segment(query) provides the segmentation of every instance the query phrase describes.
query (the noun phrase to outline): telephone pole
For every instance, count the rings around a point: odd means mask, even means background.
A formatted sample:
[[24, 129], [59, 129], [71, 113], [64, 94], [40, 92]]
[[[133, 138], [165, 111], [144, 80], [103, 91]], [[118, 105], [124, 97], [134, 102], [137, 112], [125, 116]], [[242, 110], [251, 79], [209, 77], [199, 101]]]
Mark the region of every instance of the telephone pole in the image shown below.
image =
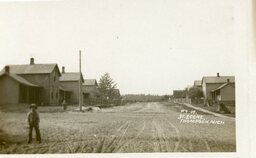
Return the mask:
[[81, 68], [81, 50], [79, 50], [79, 76], [80, 74], [79, 79], [79, 110], [82, 111], [82, 103], [83, 105], [82, 100], [82, 84], [81, 75], [82, 77]]

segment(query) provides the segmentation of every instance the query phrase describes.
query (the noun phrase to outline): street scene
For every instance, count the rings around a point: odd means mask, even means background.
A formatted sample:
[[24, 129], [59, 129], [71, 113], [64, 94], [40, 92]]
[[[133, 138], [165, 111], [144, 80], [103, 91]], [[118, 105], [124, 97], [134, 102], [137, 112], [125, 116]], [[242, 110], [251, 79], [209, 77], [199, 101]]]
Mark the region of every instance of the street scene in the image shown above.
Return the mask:
[[[24, 121], [24, 113], [19, 112], [7, 113], [1, 112], [0, 118], [4, 123], [1, 120], [1, 129], [6, 129], [6, 132], [14, 134], [14, 136], [8, 138], [11, 144], [6, 148], [1, 147], [1, 153], [31, 154], [46, 153], [105, 153], [164, 152], [233, 152], [236, 150], [235, 131], [235, 120], [231, 118], [224, 118], [205, 113], [198, 111], [194, 114], [189, 114], [194, 110], [177, 104], [154, 102], [149, 103], [135, 103], [128, 105], [102, 109], [93, 111], [89, 113], [80, 113], [72, 112], [70, 108], [67, 112], [62, 112], [60, 108], [54, 110], [57, 112], [48, 112], [54, 109], [43, 107], [39, 107], [42, 121], [40, 125], [43, 140], [41, 144], [27, 144], [26, 136], [26, 124]], [[190, 120], [199, 120], [191, 116], [202, 116], [204, 120], [215, 121], [211, 123], [196, 122], [182, 123], [179, 118], [181, 114], [187, 115], [191, 115]], [[182, 109], [188, 110], [189, 113], [180, 113]]]
[[79, 0], [73, 1], [67, 1], [13, 2], [0, 3], [0, 51], [1, 55], [0, 62], [0, 155], [17, 154], [57, 154], [100, 153], [198, 153], [237, 152], [237, 114], [244, 111], [238, 109], [248, 105], [239, 105], [240, 94], [238, 82], [241, 77], [237, 71], [239, 67], [237, 53], [234, 49], [236, 41], [236, 30], [235, 4], [230, 0], [216, 1], [194, 0], [173, 0], [169, 1], [161, 0], [140, 1], [112, 0]]

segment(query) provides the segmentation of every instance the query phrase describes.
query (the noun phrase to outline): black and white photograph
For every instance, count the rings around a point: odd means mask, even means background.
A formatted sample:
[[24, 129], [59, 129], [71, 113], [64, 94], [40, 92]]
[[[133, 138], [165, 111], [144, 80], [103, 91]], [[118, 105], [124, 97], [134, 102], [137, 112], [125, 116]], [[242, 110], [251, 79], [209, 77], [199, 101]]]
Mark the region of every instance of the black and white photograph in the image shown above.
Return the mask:
[[189, 153], [223, 153], [236, 154], [239, 150], [239, 135], [238, 126], [243, 127], [237, 123], [245, 112], [239, 109], [244, 105], [242, 99], [248, 99], [241, 96], [243, 87], [244, 77], [240, 72], [245, 70], [243, 61], [247, 56], [242, 57], [239, 50], [245, 50], [238, 44], [245, 45], [245, 36], [241, 36], [244, 30], [238, 31], [241, 26], [237, 12], [239, 8], [239, 3], [232, 0], [127, 0], [52, 0], [46, 1], [0, 1], [0, 155], [25, 154], [93, 154], [160, 153], [180, 154]]

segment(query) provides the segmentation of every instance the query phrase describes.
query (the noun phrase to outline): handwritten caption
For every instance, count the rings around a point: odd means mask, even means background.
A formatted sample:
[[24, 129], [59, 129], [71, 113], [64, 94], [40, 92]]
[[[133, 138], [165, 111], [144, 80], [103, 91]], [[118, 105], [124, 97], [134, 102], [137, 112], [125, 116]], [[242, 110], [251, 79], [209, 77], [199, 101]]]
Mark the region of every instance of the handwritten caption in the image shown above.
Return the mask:
[[225, 123], [224, 121], [218, 120], [208, 119], [204, 118], [204, 115], [200, 115], [194, 110], [188, 111], [190, 110], [183, 109], [182, 108], [181, 113], [178, 118], [180, 121], [180, 123], [187, 123], [204, 124], [211, 124], [220, 125], [224, 125]]

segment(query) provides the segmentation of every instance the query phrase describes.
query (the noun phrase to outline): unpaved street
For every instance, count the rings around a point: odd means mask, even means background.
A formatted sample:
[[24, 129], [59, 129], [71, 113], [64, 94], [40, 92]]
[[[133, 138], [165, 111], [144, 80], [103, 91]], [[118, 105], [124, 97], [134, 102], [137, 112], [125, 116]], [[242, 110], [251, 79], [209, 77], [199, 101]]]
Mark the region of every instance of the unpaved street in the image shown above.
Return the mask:
[[38, 145], [35, 141], [31, 144], [27, 144], [27, 136], [26, 113], [19, 113], [15, 112], [9, 113], [5, 112], [0, 115], [1, 122], [0, 127], [4, 133], [9, 133], [10, 144], [0, 147], [0, 153], [89, 153], [136, 152], [212, 152], [220, 151], [231, 152], [236, 151], [235, 130], [235, 119], [221, 118], [197, 112], [197, 115], [202, 115], [204, 120], [221, 122], [220, 124], [191, 122], [182, 124], [178, 118], [182, 114], [181, 109], [191, 110], [179, 105], [168, 103], [135, 103], [129, 105], [103, 109], [100, 111], [80, 113], [76, 112], [57, 112], [51, 113], [47, 112], [43, 112], [43, 107], [39, 107], [41, 119], [40, 127], [42, 136], [42, 143]]

